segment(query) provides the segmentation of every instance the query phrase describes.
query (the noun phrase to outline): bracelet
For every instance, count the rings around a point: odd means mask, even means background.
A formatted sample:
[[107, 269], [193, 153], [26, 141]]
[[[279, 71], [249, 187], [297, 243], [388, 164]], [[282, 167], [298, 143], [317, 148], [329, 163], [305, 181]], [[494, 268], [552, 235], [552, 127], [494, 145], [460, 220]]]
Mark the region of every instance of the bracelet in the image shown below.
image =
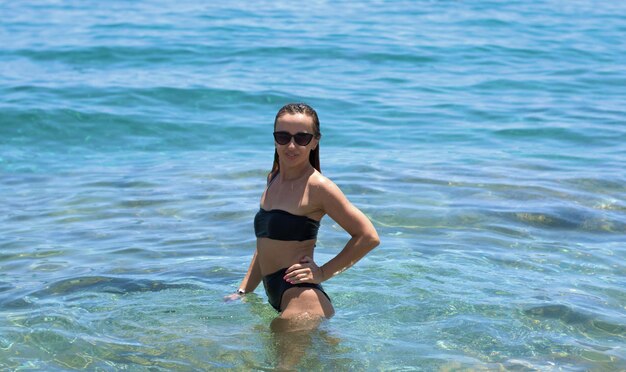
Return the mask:
[[240, 295], [244, 295], [246, 294], [245, 290], [244, 290], [240, 288], [238, 289], [237, 289], [236, 293]]

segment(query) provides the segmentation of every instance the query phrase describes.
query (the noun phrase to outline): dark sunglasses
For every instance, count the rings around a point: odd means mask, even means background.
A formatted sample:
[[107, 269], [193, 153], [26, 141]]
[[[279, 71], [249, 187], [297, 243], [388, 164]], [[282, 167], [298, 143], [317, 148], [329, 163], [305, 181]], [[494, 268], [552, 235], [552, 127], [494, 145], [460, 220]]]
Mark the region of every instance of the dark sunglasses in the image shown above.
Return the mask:
[[280, 131], [278, 132], [274, 132], [273, 135], [276, 142], [280, 145], [284, 145], [288, 144], [291, 140], [292, 137], [296, 144], [300, 146], [305, 146], [310, 143], [314, 136], [313, 134], [309, 133], [300, 132], [293, 135], [288, 132], [284, 131]]

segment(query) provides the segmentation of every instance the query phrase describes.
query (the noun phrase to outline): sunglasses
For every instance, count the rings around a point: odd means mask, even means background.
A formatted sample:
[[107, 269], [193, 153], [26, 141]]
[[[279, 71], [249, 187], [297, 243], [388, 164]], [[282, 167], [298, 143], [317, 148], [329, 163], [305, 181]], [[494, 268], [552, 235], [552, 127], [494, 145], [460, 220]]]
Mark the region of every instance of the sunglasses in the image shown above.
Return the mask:
[[300, 146], [305, 146], [310, 143], [314, 136], [313, 134], [309, 133], [300, 132], [293, 135], [288, 132], [284, 131], [280, 131], [278, 132], [274, 132], [273, 135], [276, 142], [280, 145], [284, 145], [288, 144], [291, 140], [293, 138], [296, 144]]

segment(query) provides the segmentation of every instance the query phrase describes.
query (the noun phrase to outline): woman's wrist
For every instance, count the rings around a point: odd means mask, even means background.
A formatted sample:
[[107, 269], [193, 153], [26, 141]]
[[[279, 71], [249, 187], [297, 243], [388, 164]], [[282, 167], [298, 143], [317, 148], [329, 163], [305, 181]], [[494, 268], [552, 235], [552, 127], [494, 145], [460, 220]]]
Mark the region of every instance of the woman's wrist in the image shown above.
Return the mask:
[[240, 295], [244, 295], [246, 294], [245, 290], [241, 289], [243, 288], [239, 288], [236, 290], [236, 294]]

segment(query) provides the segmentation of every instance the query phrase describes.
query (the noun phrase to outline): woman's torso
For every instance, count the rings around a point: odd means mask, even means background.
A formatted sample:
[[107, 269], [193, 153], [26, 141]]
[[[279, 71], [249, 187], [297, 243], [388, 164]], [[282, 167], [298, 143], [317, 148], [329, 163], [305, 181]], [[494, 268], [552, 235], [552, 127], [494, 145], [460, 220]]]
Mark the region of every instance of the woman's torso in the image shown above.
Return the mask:
[[[313, 188], [311, 186], [315, 178], [320, 175], [313, 170], [299, 179], [294, 181], [281, 182], [278, 174], [271, 179], [261, 198], [260, 209], [255, 218], [255, 232], [264, 236], [257, 238], [257, 257], [262, 275], [267, 275], [297, 263], [304, 256], [313, 256], [317, 235], [317, 227], [324, 213], [316, 202]], [[269, 226], [269, 231], [263, 231]]]

